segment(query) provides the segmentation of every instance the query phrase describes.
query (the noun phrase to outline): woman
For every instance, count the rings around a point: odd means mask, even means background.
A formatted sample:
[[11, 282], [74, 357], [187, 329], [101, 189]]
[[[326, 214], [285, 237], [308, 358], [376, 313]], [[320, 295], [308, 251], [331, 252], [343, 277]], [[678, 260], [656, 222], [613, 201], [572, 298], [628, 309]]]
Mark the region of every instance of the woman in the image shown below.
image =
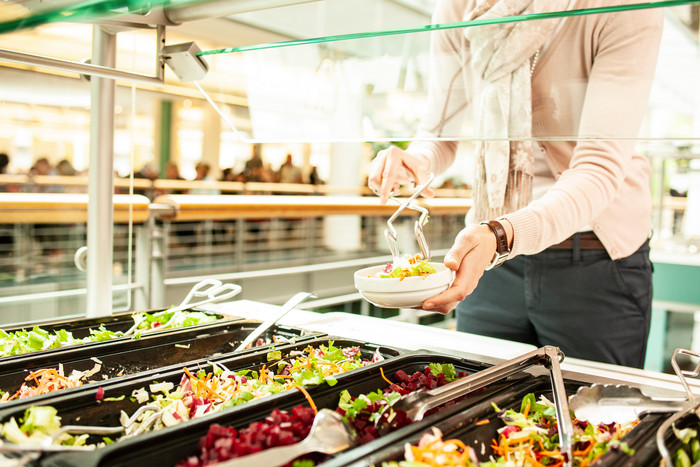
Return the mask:
[[[393, 147], [379, 153], [372, 166], [368, 184], [384, 201], [404, 182], [424, 183], [429, 172], [442, 173], [454, 160], [458, 142], [434, 138], [458, 137], [464, 118], [464, 109], [473, 104], [477, 109], [477, 147], [474, 204], [465, 229], [460, 232], [443, 263], [457, 272], [450, 289], [423, 302], [424, 309], [445, 313], [457, 307], [458, 330], [534, 344], [558, 346], [569, 356], [639, 367], [643, 366], [651, 312], [651, 268], [648, 244], [651, 228], [650, 165], [634, 148], [653, 79], [662, 28], [662, 8], [435, 31], [431, 45], [432, 68], [429, 109], [418, 134], [434, 140], [415, 142], [405, 151]], [[525, 0], [442, 0], [438, 5], [433, 22], [445, 23], [531, 13], [607, 6], [604, 0], [552, 0], [545, 2]]]

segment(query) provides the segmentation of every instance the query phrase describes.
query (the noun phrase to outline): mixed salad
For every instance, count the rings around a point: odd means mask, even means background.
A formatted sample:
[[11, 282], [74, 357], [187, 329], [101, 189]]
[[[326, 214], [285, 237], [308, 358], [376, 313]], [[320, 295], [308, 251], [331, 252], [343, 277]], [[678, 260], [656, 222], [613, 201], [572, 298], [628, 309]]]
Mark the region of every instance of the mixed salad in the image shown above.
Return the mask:
[[[564, 462], [564, 455], [559, 448], [558, 430], [554, 404], [542, 396], [537, 401], [534, 394], [530, 393], [523, 398], [519, 409], [500, 410], [494, 403], [494, 408], [505, 425], [498, 429], [498, 438], [492, 440], [491, 447], [494, 453], [487, 462], [479, 462], [476, 456], [476, 452], [457, 439], [444, 440], [438, 429], [422, 437], [417, 446], [408, 444], [405, 448], [405, 461], [384, 463], [382, 467], [422, 467], [459, 465], [467, 467], [476, 466], [482, 467], [515, 466], [535, 467], [548, 466], [561, 466]], [[578, 467], [585, 467], [593, 463], [609, 450], [619, 450], [629, 455], [634, 453], [622, 439], [639, 421], [623, 424], [616, 423], [595, 425], [573, 418], [574, 433], [573, 442], [573, 466]], [[482, 421], [488, 423], [488, 418]]]
[[[125, 332], [108, 330], [102, 323], [99, 327], [89, 330], [90, 334], [83, 338], [75, 338], [71, 332], [64, 329], [49, 331], [36, 326], [31, 329], [23, 329], [12, 332], [7, 332], [0, 329], [0, 358], [73, 345], [104, 341], [125, 336]], [[138, 340], [143, 332], [159, 329], [171, 329], [209, 323], [218, 320], [217, 316], [203, 312], [189, 311], [181, 311], [171, 312], [167, 310], [150, 313], [141, 312], [132, 314], [135, 330], [133, 338]]]
[[[509, 465], [514, 462], [519, 465], [562, 465], [564, 460], [564, 455], [559, 448], [558, 431], [554, 404], [543, 396], [536, 400], [535, 395], [531, 393], [524, 397], [519, 410], [512, 409], [500, 410], [494, 403], [494, 408], [506, 426], [499, 429], [498, 439], [494, 439], [491, 446], [495, 454], [491, 461], [481, 465], [488, 466]], [[634, 453], [621, 439], [639, 422], [602, 424], [596, 425], [573, 418], [573, 446], [574, 466], [586, 467], [611, 449], [620, 450], [629, 455]]]
[[[418, 371], [410, 375], [401, 370], [394, 375], [395, 382], [385, 378], [390, 385], [384, 389], [353, 397], [346, 391], [342, 391], [336, 411], [341, 414], [359, 444], [365, 444], [383, 435], [412, 423], [405, 413], [392, 407], [403, 395], [421, 389], [429, 389], [441, 386], [465, 375], [465, 372], [456, 372], [452, 365], [431, 364], [422, 371]], [[179, 463], [177, 467], [199, 467], [257, 452], [274, 447], [296, 443], [304, 439], [308, 434], [316, 411], [315, 404], [308, 395], [310, 408], [300, 405], [287, 412], [276, 409], [262, 421], [252, 423], [248, 426], [238, 431], [233, 428], [214, 424], [210, 428], [208, 434], [200, 440], [198, 455], [186, 458]], [[312, 467], [316, 460], [323, 460], [317, 454], [291, 462], [292, 467]], [[439, 410], [457, 402], [453, 401], [433, 410]]]
[[25, 381], [14, 394], [0, 390], [0, 403], [16, 399], [24, 399], [80, 386], [87, 382], [90, 377], [101, 370], [101, 362], [97, 359], [93, 358], [95, 365], [92, 369], [85, 371], [74, 370], [66, 376], [62, 365], [59, 364], [58, 369], [48, 368], [31, 371], [25, 379]]
[[441, 431], [434, 426], [429, 433], [424, 433], [416, 446], [406, 443], [404, 456], [405, 460], [388, 462], [383, 463], [383, 467], [422, 467], [445, 466], [475, 467], [480, 465], [474, 449], [464, 444], [464, 442], [458, 439], [443, 440]]
[[[101, 401], [120, 400], [130, 396], [143, 410], [138, 418], [131, 420], [126, 412], [121, 412], [120, 420], [125, 429], [124, 434], [156, 430], [165, 427], [175, 425], [206, 414], [220, 411], [289, 389], [296, 388], [304, 392], [303, 387], [325, 383], [331, 386], [337, 384], [336, 375], [382, 360], [382, 355], [377, 350], [371, 359], [363, 358], [360, 347], [336, 347], [331, 340], [327, 345], [321, 345], [316, 348], [308, 347], [302, 351], [293, 351], [283, 359], [281, 351], [272, 349], [267, 355], [267, 363], [258, 370], [230, 371], [221, 364], [211, 363], [211, 369], [191, 372], [185, 367], [180, 382], [177, 386], [171, 382], [156, 382], [115, 399], [105, 398], [103, 388], [97, 388], [96, 399]], [[13, 419], [2, 425], [2, 431], [19, 426], [22, 432], [22, 422], [18, 423]], [[48, 425], [44, 431], [50, 431], [61, 423]]]
[[407, 277], [420, 276], [426, 276], [436, 272], [435, 267], [429, 263], [428, 259], [422, 259], [419, 253], [409, 257], [395, 257], [393, 263], [387, 263], [383, 271], [377, 272], [376, 277], [383, 278], [398, 278], [402, 280]]

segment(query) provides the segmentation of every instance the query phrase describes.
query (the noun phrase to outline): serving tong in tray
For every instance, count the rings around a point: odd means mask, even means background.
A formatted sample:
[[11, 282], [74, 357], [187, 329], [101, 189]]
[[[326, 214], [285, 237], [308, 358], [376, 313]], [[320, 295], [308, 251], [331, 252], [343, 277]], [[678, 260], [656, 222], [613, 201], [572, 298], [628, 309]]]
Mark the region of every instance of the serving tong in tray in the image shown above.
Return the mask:
[[[168, 322], [152, 330], [147, 330], [141, 331], [141, 333], [164, 329], [171, 325], [178, 316], [178, 312], [206, 304], [218, 302], [231, 298], [240, 293], [242, 289], [239, 285], [231, 283], [224, 284], [220, 280], [214, 279], [205, 279], [194, 285], [185, 298], [179, 305], [165, 310], [174, 314]], [[126, 336], [136, 333], [137, 329], [146, 319], [145, 317], [136, 323], [128, 330], [123, 334]], [[206, 297], [198, 302], [192, 302], [192, 299]]]
[[687, 382], [686, 377], [700, 377], [700, 359], [692, 371], [681, 370], [676, 359], [678, 355], [685, 355], [696, 358], [700, 358], [700, 354], [686, 349], [676, 349], [671, 358], [671, 364], [685, 391], [687, 398], [653, 398], [643, 394], [639, 388], [621, 385], [594, 384], [590, 387], [582, 386], [570, 400], [570, 407], [578, 420], [586, 420], [594, 424], [618, 422], [631, 422], [644, 413], [657, 412], [655, 413], [676, 412], [660, 425], [656, 433], [656, 441], [659, 453], [667, 466], [674, 465], [672, 458], [665, 444], [665, 435], [674, 423], [693, 411], [700, 419], [700, 397], [693, 394]]
[[427, 222], [429, 214], [428, 210], [414, 202], [419, 195], [431, 184], [435, 175], [431, 173], [428, 179], [424, 184], [417, 187], [415, 191], [410, 197], [403, 201], [396, 197], [391, 197], [392, 200], [399, 203], [399, 207], [387, 221], [387, 229], [385, 229], [384, 234], [393, 257], [394, 259], [400, 256], [397, 232], [393, 225], [393, 223], [404, 209], [418, 210], [421, 214], [418, 220], [416, 220], [414, 227], [414, 231], [423, 259], [430, 260], [432, 256], [423, 231], [423, 227]]
[[[515, 358], [431, 390], [420, 390], [404, 396], [391, 406], [396, 410], [404, 410], [413, 421], [421, 421], [426, 412], [431, 409], [524, 370], [535, 365], [542, 365], [548, 368], [554, 397], [555, 410], [559, 421], [558, 428], [561, 447], [561, 451], [566, 454], [564, 466], [571, 467], [573, 431], [563, 379], [559, 364], [565, 355], [556, 347], [545, 346]], [[252, 465], [263, 465], [271, 467], [284, 465], [302, 455], [314, 452], [333, 454], [354, 446], [357, 442], [337, 412], [322, 408], [316, 416], [310, 432], [306, 439], [293, 445], [277, 447], [253, 454], [213, 464], [218, 467], [244, 467]], [[326, 437], [326, 432], [332, 436]]]

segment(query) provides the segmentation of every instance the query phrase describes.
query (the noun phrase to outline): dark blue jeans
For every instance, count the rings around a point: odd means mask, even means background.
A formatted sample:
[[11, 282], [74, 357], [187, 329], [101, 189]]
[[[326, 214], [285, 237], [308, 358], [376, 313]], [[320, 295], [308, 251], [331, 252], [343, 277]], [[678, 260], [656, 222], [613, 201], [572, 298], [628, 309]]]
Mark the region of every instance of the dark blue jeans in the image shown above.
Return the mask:
[[563, 250], [549, 249], [532, 256], [519, 256], [507, 261], [501, 266], [485, 273], [474, 292], [457, 306], [457, 330], [532, 344], [536, 346], [551, 345], [559, 347], [566, 356], [643, 368], [650, 323], [652, 292], [652, 267], [649, 257], [648, 241], [629, 257], [612, 261], [605, 250]]

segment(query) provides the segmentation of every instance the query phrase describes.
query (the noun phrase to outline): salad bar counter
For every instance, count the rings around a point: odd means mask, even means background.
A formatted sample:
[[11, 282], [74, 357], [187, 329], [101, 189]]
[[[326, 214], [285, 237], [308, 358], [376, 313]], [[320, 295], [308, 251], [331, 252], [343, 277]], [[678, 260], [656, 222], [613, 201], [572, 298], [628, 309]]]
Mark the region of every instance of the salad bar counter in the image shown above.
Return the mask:
[[[0, 359], [0, 384], [6, 392], [0, 405], [0, 465], [83, 466], [161, 465], [165, 466], [244, 465], [409, 466], [455, 465], [472, 466], [523, 465], [527, 466], [656, 465], [665, 457], [675, 465], [691, 465], [700, 460], [699, 422], [694, 395], [668, 389], [667, 378], [643, 373], [643, 388], [662, 386], [681, 403], [681, 408], [642, 413], [630, 420], [585, 421], [575, 409], [579, 388], [612, 383], [641, 386], [620, 366], [617, 380], [599, 373], [594, 366], [560, 370], [561, 354], [551, 347], [523, 352], [519, 344], [491, 340], [505, 353], [516, 351], [521, 355], [512, 358], [439, 348], [438, 344], [449, 345], [446, 331], [385, 321], [365, 328], [368, 339], [362, 339], [346, 325], [347, 333], [338, 332], [337, 323], [345, 319], [365, 324], [367, 318], [339, 313], [325, 315], [295, 310], [263, 333], [250, 349], [235, 350], [266, 316], [261, 310], [275, 313], [275, 307], [240, 301], [196, 311], [182, 311], [200, 317], [183, 327], [136, 333], [130, 329], [138, 323], [171, 321], [162, 311], [116, 316], [103, 321], [75, 320], [6, 329], [7, 338], [33, 333], [44, 338], [44, 346], [24, 353], [8, 353]], [[94, 342], [78, 341], [108, 331], [112, 338]], [[407, 346], [395, 345], [397, 336], [387, 332], [395, 324]], [[612, 408], [632, 402], [611, 399], [599, 402]], [[69, 343], [50, 348], [53, 334]], [[469, 334], [451, 334], [470, 341]]]

